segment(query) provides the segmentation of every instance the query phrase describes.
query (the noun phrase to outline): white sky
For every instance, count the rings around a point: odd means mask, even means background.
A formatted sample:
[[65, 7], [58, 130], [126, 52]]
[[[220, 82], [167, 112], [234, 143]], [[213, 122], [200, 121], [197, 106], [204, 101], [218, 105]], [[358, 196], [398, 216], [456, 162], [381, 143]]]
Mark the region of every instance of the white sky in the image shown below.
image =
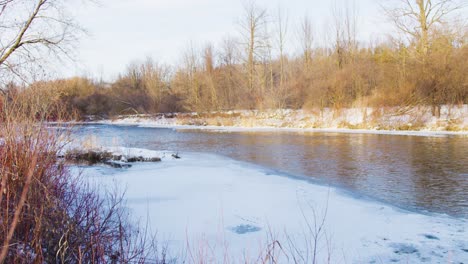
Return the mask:
[[[78, 63], [61, 74], [65, 76], [80, 75], [111, 80], [124, 70], [131, 61], [141, 60], [148, 56], [152, 57], [157, 61], [175, 65], [180, 59], [180, 55], [190, 42], [200, 46], [208, 42], [217, 43], [227, 36], [239, 36], [239, 23], [243, 14], [243, 0], [100, 0], [98, 5], [87, 5], [78, 7], [75, 11], [80, 24], [89, 31], [90, 35], [82, 40], [78, 53]], [[331, 22], [331, 9], [335, 2], [339, 5], [347, 0], [256, 0], [257, 5], [268, 9], [271, 16], [276, 15], [279, 7], [288, 14], [289, 22], [289, 28], [288, 37], [290, 41], [288, 49], [292, 51], [297, 48], [294, 44], [297, 38], [295, 33], [300, 20], [307, 14], [314, 24], [317, 39], [326, 35]], [[358, 13], [358, 35], [361, 40], [382, 39], [390, 30], [379, 6], [380, 0], [355, 0]]]

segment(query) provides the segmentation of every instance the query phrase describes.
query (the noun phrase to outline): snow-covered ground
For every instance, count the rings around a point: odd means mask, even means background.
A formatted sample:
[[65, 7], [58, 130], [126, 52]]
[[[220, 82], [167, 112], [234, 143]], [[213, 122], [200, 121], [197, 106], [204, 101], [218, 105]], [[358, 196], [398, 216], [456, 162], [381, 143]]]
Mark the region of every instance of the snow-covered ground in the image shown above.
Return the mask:
[[361, 133], [431, 136], [444, 135], [468, 135], [468, 104], [459, 106], [443, 106], [439, 117], [432, 116], [430, 107], [420, 107], [408, 109], [396, 108], [383, 108], [379, 109], [365, 108], [354, 108], [337, 110], [331, 109], [324, 109], [312, 111], [282, 109], [278, 110], [252, 111], [244, 110], [223, 112], [180, 114], [175, 114], [168, 118], [161, 115], [154, 116], [146, 115], [122, 116], [116, 119], [100, 121], [97, 123], [121, 125], [137, 125], [147, 127], [169, 127], [181, 129], [205, 129], [227, 131], [257, 131], [274, 130], [324, 132]]
[[[313, 255], [314, 236], [318, 235], [317, 251], [318, 263], [468, 263], [467, 219], [457, 219], [441, 215], [423, 215], [410, 212], [366, 199], [359, 199], [344, 191], [315, 183], [309, 179], [289, 177], [265, 168], [215, 155], [200, 153], [180, 153], [181, 159], [166, 158], [161, 163], [139, 163], [128, 169], [117, 169], [101, 166], [84, 168], [84, 175], [101, 186], [111, 186], [116, 183], [127, 187], [126, 194], [128, 205], [134, 215], [144, 222], [148, 217], [151, 228], [157, 231], [159, 240], [167, 241], [173, 256], [183, 256], [190, 264], [202, 259], [207, 263], [258, 263], [258, 257], [269, 251], [281, 256], [279, 263], [293, 263], [294, 258], [301, 263], [312, 263]], [[119, 148], [122, 153], [136, 153], [147, 156], [155, 156], [164, 154], [147, 150]], [[323, 221], [323, 228], [318, 231]]]

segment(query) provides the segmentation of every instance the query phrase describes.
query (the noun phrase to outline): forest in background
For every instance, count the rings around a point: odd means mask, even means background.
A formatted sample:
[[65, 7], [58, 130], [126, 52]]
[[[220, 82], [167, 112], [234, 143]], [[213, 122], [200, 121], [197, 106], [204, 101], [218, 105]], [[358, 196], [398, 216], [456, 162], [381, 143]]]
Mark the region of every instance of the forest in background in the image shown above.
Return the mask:
[[[39, 95], [44, 106], [56, 105], [82, 117], [90, 115], [106, 118], [118, 115], [175, 112], [198, 112], [240, 109], [299, 109], [402, 106], [409, 107], [420, 105], [431, 106], [436, 117], [440, 114], [440, 106], [446, 104], [468, 104], [468, 45], [468, 29], [465, 15], [453, 16], [465, 7], [452, 1], [439, 1], [433, 4], [429, 1], [400, 1], [400, 5], [382, 7], [382, 14], [392, 21], [399, 31], [398, 35], [387, 37], [385, 41], [363, 43], [357, 40], [358, 27], [356, 7], [348, 6], [331, 8], [331, 27], [326, 36], [317, 36], [311, 18], [303, 17], [295, 29], [283, 10], [268, 10], [251, 3], [245, 5], [244, 13], [240, 18], [238, 36], [225, 38], [220, 45], [206, 44], [200, 47], [190, 44], [182, 54], [182, 62], [174, 67], [151, 59], [132, 63], [111, 83], [84, 77], [34, 82], [26, 86], [9, 83], [3, 90], [3, 94], [9, 96], [20, 94], [25, 98], [35, 98]], [[288, 42], [293, 38], [300, 50], [290, 50]]]
[[[285, 16], [276, 16], [254, 4], [246, 5], [238, 37], [228, 38], [219, 47], [208, 44], [201, 48], [191, 45], [183, 54], [183, 63], [173, 68], [150, 59], [133, 64], [112, 83], [81, 77], [68, 79], [30, 82], [46, 70], [49, 57], [64, 59], [70, 58], [83, 30], [72, 17], [67, 16], [68, 0], [0, 0], [0, 190], [0, 263], [168, 263], [166, 252], [147, 227], [134, 221], [124, 203], [124, 194], [118, 189], [103, 193], [92, 187], [87, 180], [69, 170], [62, 157], [70, 138], [69, 129], [52, 129], [47, 121], [74, 119], [73, 112], [80, 116], [95, 115], [105, 118], [123, 114], [187, 111], [205, 111], [237, 109], [300, 108], [344, 108], [350, 106], [433, 106], [433, 115], [438, 115], [442, 104], [467, 104], [467, 37], [466, 16], [457, 21], [449, 18], [465, 6], [454, 0], [401, 0], [399, 6], [388, 7], [385, 12], [400, 30], [401, 37], [389, 37], [386, 41], [375, 43], [359, 43], [356, 38], [358, 30], [353, 8], [333, 9], [333, 27], [322, 47], [310, 19], [304, 18], [297, 29], [289, 27]], [[294, 37], [292, 31], [298, 31], [300, 51], [286, 50], [285, 41]], [[264, 259], [274, 261], [270, 247], [266, 248]], [[318, 233], [312, 233], [311, 242], [316, 246]]]

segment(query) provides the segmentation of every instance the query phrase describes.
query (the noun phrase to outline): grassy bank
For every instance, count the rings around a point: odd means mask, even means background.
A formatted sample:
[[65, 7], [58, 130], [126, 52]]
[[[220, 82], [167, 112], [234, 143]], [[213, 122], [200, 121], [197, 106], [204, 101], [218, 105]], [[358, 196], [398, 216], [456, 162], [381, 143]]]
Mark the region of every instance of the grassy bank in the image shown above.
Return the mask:
[[110, 120], [98, 121], [102, 123], [119, 124], [135, 124], [153, 126], [204, 126], [244, 128], [282, 128], [305, 129], [347, 129], [405, 131], [433, 131], [462, 132], [468, 131], [468, 105], [441, 106], [440, 116], [433, 116], [431, 107], [423, 106], [411, 108], [398, 107], [386, 108], [355, 108], [333, 109], [329, 108], [305, 110], [292, 110], [288, 109], [272, 110], [242, 110], [219, 112], [187, 113], [119, 116]]

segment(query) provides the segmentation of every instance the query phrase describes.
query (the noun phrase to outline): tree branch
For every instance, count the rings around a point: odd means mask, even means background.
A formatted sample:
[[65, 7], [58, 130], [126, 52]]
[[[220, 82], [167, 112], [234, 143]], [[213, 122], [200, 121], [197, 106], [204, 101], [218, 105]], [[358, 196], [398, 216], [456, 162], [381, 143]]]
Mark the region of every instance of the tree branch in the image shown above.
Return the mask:
[[38, 2], [33, 12], [28, 19], [25, 24], [21, 29], [13, 44], [7, 51], [0, 59], [0, 65], [2, 65], [18, 48], [22, 46], [22, 41], [24, 36], [30, 27], [43, 6], [48, 0], [38, 0]]

